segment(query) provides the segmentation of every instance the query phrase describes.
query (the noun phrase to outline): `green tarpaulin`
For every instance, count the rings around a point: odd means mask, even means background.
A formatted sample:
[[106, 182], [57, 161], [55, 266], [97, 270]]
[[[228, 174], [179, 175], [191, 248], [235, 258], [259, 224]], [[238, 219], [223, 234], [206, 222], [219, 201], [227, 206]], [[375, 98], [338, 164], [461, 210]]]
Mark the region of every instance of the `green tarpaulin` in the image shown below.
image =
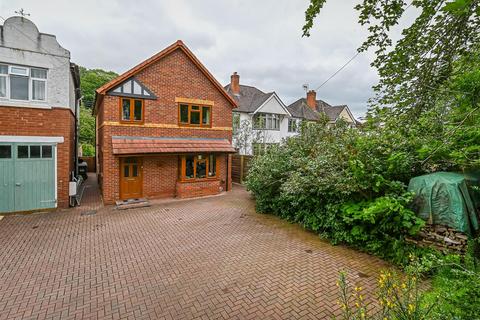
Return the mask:
[[414, 203], [414, 209], [418, 215], [429, 223], [448, 226], [472, 236], [479, 228], [477, 209], [480, 208], [480, 195], [477, 188], [480, 186], [480, 174], [469, 174], [445, 172], [438, 172], [412, 178], [409, 183], [408, 190], [414, 192], [416, 196]]

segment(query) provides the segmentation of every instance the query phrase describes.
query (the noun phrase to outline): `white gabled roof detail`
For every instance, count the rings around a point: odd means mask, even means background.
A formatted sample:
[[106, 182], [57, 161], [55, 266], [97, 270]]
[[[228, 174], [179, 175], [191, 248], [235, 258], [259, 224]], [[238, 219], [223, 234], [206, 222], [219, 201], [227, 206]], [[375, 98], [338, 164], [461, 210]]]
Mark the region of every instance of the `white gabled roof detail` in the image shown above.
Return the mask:
[[291, 114], [284, 103], [283, 102], [278, 96], [275, 92], [272, 92], [269, 98], [268, 98], [251, 114], [255, 114], [260, 111], [266, 106], [267, 106], [272, 99], [275, 99], [280, 106], [284, 112], [283, 113], [277, 112], [269, 112], [267, 113], [285, 114], [291, 117], [292, 116]]
[[144, 85], [140, 81], [134, 77], [131, 77], [126, 80], [115, 87], [108, 92], [109, 95], [114, 95], [130, 97], [135, 97], [149, 99], [156, 99], [157, 97]]

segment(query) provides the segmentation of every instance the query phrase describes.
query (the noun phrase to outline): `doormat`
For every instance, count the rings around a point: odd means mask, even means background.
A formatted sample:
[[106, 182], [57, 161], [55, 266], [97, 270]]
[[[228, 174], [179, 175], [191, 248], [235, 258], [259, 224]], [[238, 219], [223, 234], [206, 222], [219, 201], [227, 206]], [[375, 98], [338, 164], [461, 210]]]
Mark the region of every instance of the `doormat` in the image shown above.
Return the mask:
[[86, 216], [95, 215], [97, 211], [95, 210], [91, 210], [87, 211], [84, 211], [79, 214], [82, 216]]

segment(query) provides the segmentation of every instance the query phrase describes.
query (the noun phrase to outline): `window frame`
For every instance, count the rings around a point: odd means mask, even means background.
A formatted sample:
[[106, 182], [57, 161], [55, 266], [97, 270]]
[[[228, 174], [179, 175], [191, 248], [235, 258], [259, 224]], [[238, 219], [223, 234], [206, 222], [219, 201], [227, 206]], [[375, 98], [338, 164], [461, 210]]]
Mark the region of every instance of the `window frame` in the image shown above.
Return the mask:
[[[56, 154], [55, 145], [51, 144], [22, 142], [20, 143], [12, 144], [12, 148], [11, 150], [12, 154], [12, 159], [21, 160], [30, 160], [32, 159], [37, 161], [46, 160], [51, 160], [56, 158]], [[19, 147], [26, 147], [27, 152], [25, 157], [19, 157]], [[32, 147], [38, 147], [39, 152], [37, 157], [32, 157], [32, 153], [31, 151]], [[44, 155], [44, 148], [50, 148], [50, 155], [48, 156]]]
[[278, 145], [278, 143], [252, 143], [252, 155], [255, 156], [260, 156], [265, 154], [268, 149], [276, 145]]
[[[37, 68], [31, 67], [33, 68], [30, 68], [29, 84], [30, 88], [29, 87], [31, 101], [42, 102], [46, 102], [47, 98], [47, 92], [48, 88], [47, 87], [47, 81], [48, 73], [46, 69], [41, 68]], [[46, 97], [42, 100], [40, 99], [34, 99], [33, 96], [33, 83], [34, 81], [41, 82], [43, 82], [45, 86], [45, 90], [44, 97]], [[46, 72], [45, 78], [43, 78], [33, 77], [32, 74], [31, 69], [45, 70]]]
[[[288, 121], [288, 126], [287, 131], [290, 133], [295, 133], [299, 132], [299, 127], [298, 120], [294, 118], [289, 118]], [[292, 122], [293, 126], [291, 124]]]
[[[179, 182], [193, 182], [213, 180], [218, 180], [218, 159], [217, 154], [213, 153], [197, 153], [195, 154], [185, 154], [180, 156], [180, 163]], [[193, 178], [186, 178], [186, 158], [192, 156], [193, 156], [194, 163], [193, 164]], [[197, 178], [197, 162], [205, 162], [206, 170], [206, 176], [203, 178]], [[210, 163], [212, 155], [214, 158], [215, 173], [213, 176], [209, 176]], [[202, 159], [198, 159], [199, 156], [202, 156]]]
[[[46, 104], [48, 100], [48, 69], [40, 67], [28, 66], [24, 66], [0, 62], [0, 65], [7, 67], [6, 73], [0, 73], [0, 77], [5, 78], [6, 86], [6, 96], [0, 96], [0, 100], [6, 100], [15, 102], [19, 102], [23, 103], [28, 102], [42, 103]], [[15, 99], [11, 97], [11, 76], [18, 77], [24, 77], [28, 79], [28, 85], [27, 94], [28, 98], [24, 100], [22, 99]], [[44, 98], [43, 100], [33, 98], [33, 81], [40, 81], [45, 83]], [[32, 69], [45, 70], [45, 78], [31, 77]], [[13, 71], [14, 68], [25, 69], [25, 74]]]
[[[280, 131], [281, 121], [281, 117], [279, 114], [269, 113], [258, 113], [253, 116], [253, 129], [256, 130], [267, 130]], [[262, 118], [264, 119], [264, 121], [263, 126], [259, 125], [257, 119]]]
[[[144, 99], [133, 97], [120, 97], [119, 100], [119, 111], [120, 123], [131, 124], [144, 124], [145, 118], [145, 103]], [[141, 101], [142, 105], [142, 115], [141, 120], [135, 120], [134, 112], [135, 104], [135, 100]], [[124, 120], [123, 117], [123, 100], [129, 100], [130, 102], [130, 119], [128, 120]]]
[[240, 130], [241, 122], [241, 116], [240, 114], [236, 112], [232, 112], [232, 125], [233, 133], [238, 132], [236, 131]]
[[0, 63], [0, 66], [5, 66], [7, 70], [6, 69], [6, 73], [0, 73], [0, 77], [5, 78], [5, 96], [0, 96], [0, 99], [9, 99], [9, 72], [8, 74], [9, 66], [6, 64]]
[[[213, 113], [213, 109], [211, 105], [200, 104], [186, 103], [179, 102], [177, 105], [178, 111], [178, 125], [184, 127], [196, 127], [211, 128], [212, 126]], [[199, 107], [199, 109], [197, 110], [193, 110], [193, 112], [198, 112], [199, 114], [200, 119], [199, 120], [199, 124], [193, 124], [191, 123], [191, 119], [192, 107]], [[181, 106], [188, 106], [188, 122], [186, 123], [181, 121]], [[208, 124], [203, 124], [203, 110], [204, 108], [208, 108], [210, 112], [210, 120]]]

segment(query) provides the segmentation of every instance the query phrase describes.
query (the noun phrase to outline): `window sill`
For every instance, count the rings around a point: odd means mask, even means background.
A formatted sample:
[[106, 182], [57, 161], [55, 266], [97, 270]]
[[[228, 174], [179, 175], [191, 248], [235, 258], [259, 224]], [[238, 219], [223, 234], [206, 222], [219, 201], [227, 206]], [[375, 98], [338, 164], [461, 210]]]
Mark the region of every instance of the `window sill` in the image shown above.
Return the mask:
[[37, 108], [48, 109], [52, 109], [52, 106], [51, 106], [46, 102], [27, 100], [13, 100], [5, 98], [0, 98], [0, 105], [3, 106], [19, 107], [28, 108]]
[[192, 183], [209, 182], [219, 181], [221, 180], [217, 177], [210, 177], [210, 178], [192, 179], [181, 179], [177, 180], [177, 182], [182, 183]]
[[212, 128], [212, 125], [200, 125], [192, 124], [178, 123], [179, 128], [180, 127], [193, 128]]
[[121, 120], [118, 122], [122, 124], [137, 125], [144, 125], [145, 122], [143, 121], [139, 122], [141, 121], [127, 121]]
[[253, 130], [264, 131], [280, 131], [280, 129], [275, 129], [259, 128], [253, 128]]

